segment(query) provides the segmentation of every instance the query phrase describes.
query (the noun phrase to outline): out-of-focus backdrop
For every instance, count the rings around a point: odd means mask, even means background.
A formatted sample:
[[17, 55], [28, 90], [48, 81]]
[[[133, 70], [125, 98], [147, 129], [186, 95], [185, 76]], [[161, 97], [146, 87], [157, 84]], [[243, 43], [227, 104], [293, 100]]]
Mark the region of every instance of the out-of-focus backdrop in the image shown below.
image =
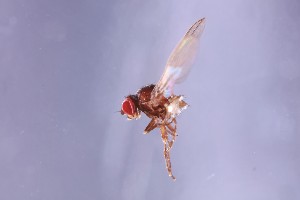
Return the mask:
[[[296, 0], [278, 0], [212, 1], [208, 0], [162, 1], [115, 0], [111, 1], [73, 1], [1, 0], [0, 5], [0, 200], [82, 200], [116, 199], [135, 200], [147, 199], [260, 200], [300, 200], [300, 14], [300, 2]], [[171, 152], [173, 171], [177, 179], [174, 183], [167, 174], [163, 157], [163, 146], [158, 129], [148, 135], [141, 134], [149, 121], [145, 115], [138, 121], [127, 121], [119, 112], [124, 96], [135, 92], [144, 85], [157, 82], [170, 52], [191, 25], [201, 17], [206, 17], [206, 27], [202, 36], [198, 57], [187, 80], [175, 89], [176, 94], [184, 94], [191, 106], [178, 117], [178, 138]]]

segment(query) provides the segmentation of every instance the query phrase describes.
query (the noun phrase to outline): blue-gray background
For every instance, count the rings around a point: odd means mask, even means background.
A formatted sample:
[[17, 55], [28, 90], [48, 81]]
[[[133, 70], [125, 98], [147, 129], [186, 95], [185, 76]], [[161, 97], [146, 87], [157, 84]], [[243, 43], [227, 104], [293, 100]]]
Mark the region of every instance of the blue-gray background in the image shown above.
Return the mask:
[[[300, 3], [296, 0], [247, 0], [213, 1], [209, 0], [161, 1], [116, 0], [110, 1], [70, 1], [0, 0], [0, 200], [58, 200], [141, 199], [270, 200], [300, 200], [300, 65]], [[176, 93], [185, 95], [190, 106], [178, 119], [178, 138], [171, 153], [173, 169], [178, 181], [174, 182], [167, 176], [162, 151], [163, 147], [158, 130], [148, 135], [141, 134], [149, 120], [144, 115], [139, 121], [128, 121], [118, 113], [124, 96], [135, 91], [145, 84], [154, 83], [159, 79], [169, 54], [174, 46], [193, 23], [201, 17], [207, 17], [207, 25], [201, 40], [199, 55], [188, 79], [176, 88]]]

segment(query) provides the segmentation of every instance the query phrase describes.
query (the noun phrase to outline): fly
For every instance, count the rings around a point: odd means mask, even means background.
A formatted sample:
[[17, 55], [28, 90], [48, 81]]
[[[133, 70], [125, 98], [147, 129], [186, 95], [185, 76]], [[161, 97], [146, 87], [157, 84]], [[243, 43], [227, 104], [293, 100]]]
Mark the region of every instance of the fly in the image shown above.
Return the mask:
[[172, 172], [170, 157], [170, 151], [176, 139], [177, 134], [176, 131], [176, 124], [177, 126], [176, 118], [183, 110], [187, 108], [188, 104], [183, 99], [185, 98], [181, 95], [175, 95], [173, 92], [174, 85], [182, 82], [187, 76], [190, 70], [194, 60], [199, 43], [199, 41], [205, 26], [205, 18], [203, 18], [194, 23], [175, 48], [168, 59], [164, 72], [157, 84], [147, 85], [138, 90], [136, 94], [127, 96], [122, 103], [121, 110], [121, 115], [126, 115], [128, 120], [137, 119], [141, 116], [141, 112], [147, 115], [151, 120], [143, 132], [146, 134], [156, 128], [160, 128], [161, 136], [164, 146], [164, 156], [168, 173], [171, 178], [176, 179]]

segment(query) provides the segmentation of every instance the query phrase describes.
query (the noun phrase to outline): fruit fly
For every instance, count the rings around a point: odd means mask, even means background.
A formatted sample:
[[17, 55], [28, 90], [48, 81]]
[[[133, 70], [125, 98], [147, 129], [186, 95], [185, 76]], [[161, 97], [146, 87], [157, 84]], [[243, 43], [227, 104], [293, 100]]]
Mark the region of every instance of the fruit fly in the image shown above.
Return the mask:
[[187, 76], [190, 70], [194, 60], [200, 37], [205, 27], [205, 18], [203, 18], [194, 23], [175, 48], [168, 59], [164, 72], [157, 84], [147, 85], [139, 89], [135, 95], [128, 95], [122, 103], [121, 110], [121, 115], [126, 115], [128, 120], [137, 119], [141, 116], [141, 112], [147, 115], [151, 120], [143, 132], [146, 134], [156, 128], [160, 128], [161, 136], [164, 146], [164, 156], [168, 173], [169, 176], [175, 180], [175, 177], [172, 172], [170, 157], [170, 151], [175, 141], [177, 135], [176, 130], [176, 124], [177, 126], [176, 118], [183, 110], [187, 108], [188, 104], [183, 99], [185, 98], [181, 95], [175, 95], [173, 92], [174, 85], [182, 82]]

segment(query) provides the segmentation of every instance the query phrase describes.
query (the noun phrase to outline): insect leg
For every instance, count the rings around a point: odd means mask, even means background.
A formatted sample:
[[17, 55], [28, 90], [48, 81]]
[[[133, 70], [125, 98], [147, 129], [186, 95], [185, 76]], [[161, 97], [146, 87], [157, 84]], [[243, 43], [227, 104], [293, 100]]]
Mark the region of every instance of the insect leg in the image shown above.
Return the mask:
[[145, 129], [144, 132], [144, 134], [146, 134], [153, 130], [153, 129], [157, 127], [156, 119], [154, 118], [152, 118], [152, 119]]
[[[171, 149], [172, 147], [172, 146], [176, 139], [177, 134], [176, 131], [176, 119], [174, 118], [171, 123], [170, 123], [168, 124], [167, 125], [167, 132], [172, 136], [172, 140], [170, 142], [169, 140], [169, 145]], [[173, 121], [174, 122], [174, 126], [173, 128], [171, 124]]]
[[160, 126], [161, 132], [161, 134], [162, 140], [164, 144], [164, 156], [166, 164], [166, 167], [169, 175], [172, 179], [176, 180], [175, 176], [173, 176], [171, 167], [170, 154], [170, 148], [168, 140], [168, 135], [166, 127], [163, 125]]

